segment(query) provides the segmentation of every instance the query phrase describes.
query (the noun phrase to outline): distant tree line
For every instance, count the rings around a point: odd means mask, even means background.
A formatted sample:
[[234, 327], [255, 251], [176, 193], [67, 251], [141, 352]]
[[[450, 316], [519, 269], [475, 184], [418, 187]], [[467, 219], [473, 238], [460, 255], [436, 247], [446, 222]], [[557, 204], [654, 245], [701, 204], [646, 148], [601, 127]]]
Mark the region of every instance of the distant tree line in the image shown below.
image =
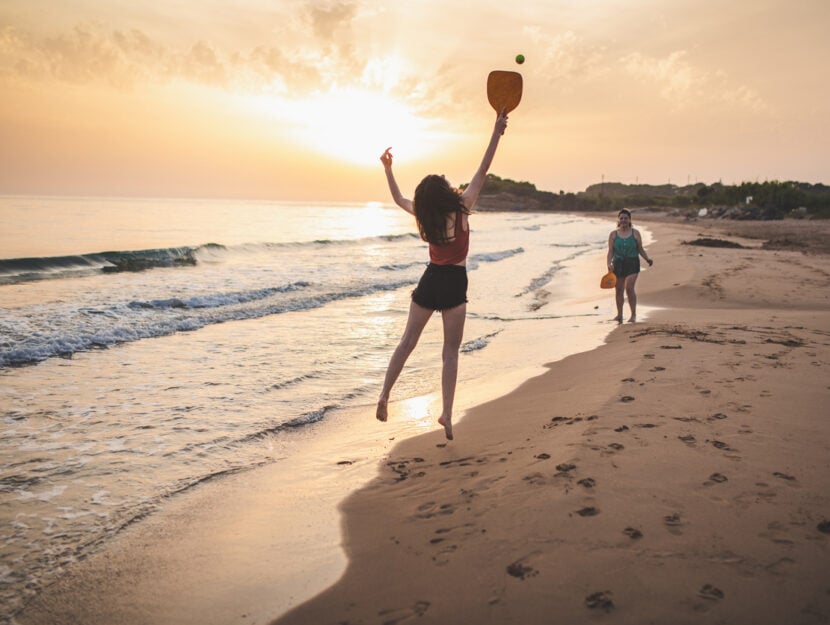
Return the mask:
[[686, 209], [717, 209], [734, 208], [733, 214], [738, 218], [779, 219], [790, 215], [830, 218], [830, 185], [788, 181], [744, 182], [738, 185], [710, 184], [699, 183], [683, 186], [668, 184], [663, 185], [629, 184], [610, 182], [591, 185], [584, 192], [574, 193], [540, 191], [530, 182], [518, 182], [489, 173], [482, 191], [483, 196], [515, 197], [515, 210], [610, 211], [626, 208], [648, 207]]

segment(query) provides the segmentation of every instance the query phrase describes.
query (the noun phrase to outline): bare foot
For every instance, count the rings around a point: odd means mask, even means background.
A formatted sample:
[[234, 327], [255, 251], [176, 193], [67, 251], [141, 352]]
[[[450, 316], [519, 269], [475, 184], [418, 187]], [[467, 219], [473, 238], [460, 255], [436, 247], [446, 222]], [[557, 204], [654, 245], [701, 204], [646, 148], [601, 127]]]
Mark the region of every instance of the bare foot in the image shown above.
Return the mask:
[[622, 323], [622, 315], [618, 315], [612, 320], [617, 322], [619, 323]]
[[438, 419], [438, 423], [444, 427], [447, 440], [453, 440], [452, 424], [450, 419], [445, 419], [443, 415]]
[[636, 315], [632, 315], [627, 322], [632, 323], [636, 322]]
[[378, 401], [376, 412], [376, 419], [382, 422], [386, 422], [388, 417], [387, 406], [387, 400], [382, 399]]

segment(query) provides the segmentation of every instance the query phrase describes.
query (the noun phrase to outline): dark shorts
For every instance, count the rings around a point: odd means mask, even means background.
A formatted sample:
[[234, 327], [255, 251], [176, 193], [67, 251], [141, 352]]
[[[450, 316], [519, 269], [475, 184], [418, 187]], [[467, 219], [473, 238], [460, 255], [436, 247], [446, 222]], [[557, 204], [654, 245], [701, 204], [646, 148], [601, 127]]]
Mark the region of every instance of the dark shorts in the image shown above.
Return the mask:
[[429, 263], [416, 288], [412, 293], [412, 300], [421, 307], [438, 311], [448, 310], [467, 302], [467, 294], [468, 280], [465, 266], [454, 265], [438, 265]]
[[614, 270], [613, 271], [617, 278], [620, 279], [624, 278], [629, 275], [635, 274], [640, 272], [640, 262], [639, 257], [640, 256], [632, 258], [615, 258], [613, 261]]

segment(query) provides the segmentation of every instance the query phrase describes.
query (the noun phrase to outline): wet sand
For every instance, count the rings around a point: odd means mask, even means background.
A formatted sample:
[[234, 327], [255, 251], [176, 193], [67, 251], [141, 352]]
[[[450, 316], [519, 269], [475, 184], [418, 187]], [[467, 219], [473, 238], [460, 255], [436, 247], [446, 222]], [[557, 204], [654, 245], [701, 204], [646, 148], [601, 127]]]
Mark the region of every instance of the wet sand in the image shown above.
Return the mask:
[[[477, 402], [465, 394], [450, 444], [439, 429], [410, 424], [404, 435], [368, 420], [337, 443], [308, 449], [309, 460], [287, 475], [283, 467], [268, 467], [209, 484], [125, 532], [123, 537], [46, 590], [17, 620], [21, 623], [266, 623], [279, 616], [275, 623], [583, 623], [830, 623], [830, 421], [826, 418], [830, 387], [830, 271], [821, 241], [830, 239], [828, 224], [799, 222], [826, 232], [808, 252], [762, 248], [778, 224], [767, 222], [767, 238], [742, 238], [719, 223], [683, 223], [656, 215], [634, 215], [657, 239], [648, 247], [656, 265], [643, 273], [637, 286], [641, 305], [652, 308], [644, 322], [621, 325], [601, 348], [562, 359], [506, 395], [494, 387]], [[317, 490], [332, 483], [349, 494], [337, 514], [314, 496]], [[740, 242], [742, 248], [706, 247], [682, 243], [706, 237]], [[424, 403], [397, 406], [389, 418], [404, 424]], [[305, 497], [289, 500], [281, 494], [298, 480], [307, 485]], [[597, 282], [604, 269], [604, 257], [596, 259]]]

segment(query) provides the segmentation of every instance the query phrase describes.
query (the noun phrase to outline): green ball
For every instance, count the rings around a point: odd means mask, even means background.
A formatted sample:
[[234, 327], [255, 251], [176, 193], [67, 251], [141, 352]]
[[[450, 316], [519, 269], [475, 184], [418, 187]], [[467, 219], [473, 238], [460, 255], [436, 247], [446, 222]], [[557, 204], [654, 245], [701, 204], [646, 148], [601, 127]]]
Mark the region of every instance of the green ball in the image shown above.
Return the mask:
[[525, 60], [525, 58], [523, 54], [518, 54], [515, 58], [516, 63], [519, 64], [523, 64]]

